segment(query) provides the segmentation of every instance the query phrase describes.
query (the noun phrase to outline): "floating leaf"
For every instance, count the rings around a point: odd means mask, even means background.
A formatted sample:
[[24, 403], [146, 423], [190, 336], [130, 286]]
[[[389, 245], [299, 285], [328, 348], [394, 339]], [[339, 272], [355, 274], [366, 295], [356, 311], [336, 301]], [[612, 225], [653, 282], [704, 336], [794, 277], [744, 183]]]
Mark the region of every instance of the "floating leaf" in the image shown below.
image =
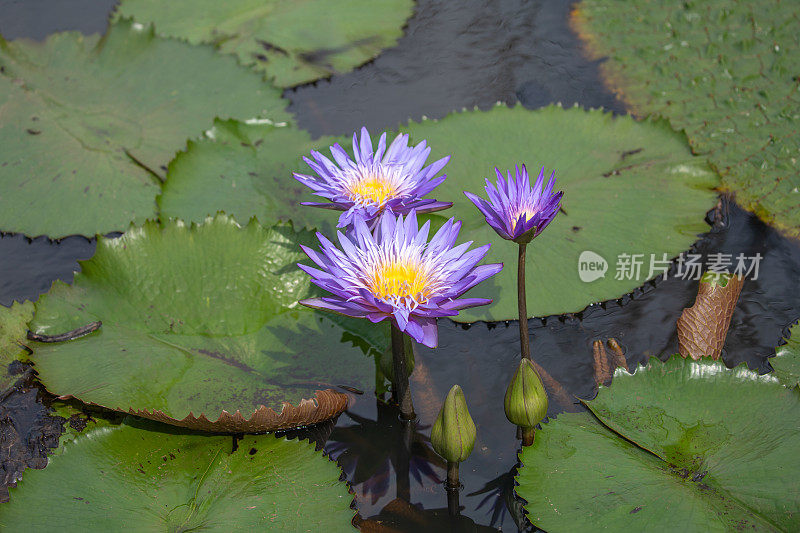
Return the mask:
[[790, 335], [785, 344], [776, 348], [776, 357], [769, 360], [774, 369], [773, 374], [785, 385], [792, 388], [797, 387], [800, 383], [800, 325], [797, 324], [790, 329]]
[[[516, 270], [517, 246], [497, 236], [481, 214], [463, 194], [464, 190], [483, 194], [484, 178], [493, 177], [495, 166], [506, 170], [524, 162], [535, 175], [543, 165], [548, 174], [555, 169], [558, 189], [564, 190], [563, 211], [529, 247], [526, 275], [529, 317], [580, 311], [588, 304], [619, 297], [660, 272], [648, 275], [651, 253], [658, 260], [674, 256], [690, 247], [699, 233], [707, 229], [702, 217], [714, 204], [716, 179], [703, 162], [690, 154], [683, 136], [672, 131], [664, 121], [637, 122], [628, 117], [616, 117], [598, 110], [566, 109], [553, 106], [534, 111], [499, 106], [487, 112], [462, 112], [441, 120], [410, 124], [404, 131], [410, 131], [413, 143], [426, 139], [432, 148], [431, 161], [452, 153], [452, 158], [446, 168], [448, 179], [434, 191], [437, 199], [456, 202], [453, 208], [441, 214], [463, 220], [461, 239], [493, 244], [485, 262], [503, 262], [507, 268], [471, 291], [468, 296], [494, 298], [493, 305], [463, 311], [456, 319], [462, 321], [513, 319], [517, 316]], [[584, 284], [578, 274], [579, 256], [588, 249], [606, 259], [610, 268], [603, 278]], [[643, 264], [639, 278], [615, 280], [615, 264], [620, 254], [642, 254]]]
[[526, 509], [532, 522], [546, 531], [603, 529], [644, 531], [668, 528], [684, 531], [726, 531], [743, 529], [796, 531], [800, 526], [800, 471], [796, 459], [800, 451], [800, 395], [781, 386], [774, 377], [758, 375], [742, 366], [728, 370], [722, 363], [708, 360], [693, 361], [675, 356], [666, 363], [653, 359], [648, 366], [638, 368], [634, 375], [618, 370], [611, 388], [601, 387], [597, 399], [585, 403], [600, 421], [589, 414], [563, 414], [537, 432], [534, 444], [522, 452], [517, 493], [527, 501]]
[[0, 393], [16, 382], [18, 376], [11, 375], [8, 370], [8, 365], [14, 361], [22, 357], [25, 351], [20, 343], [24, 342], [26, 336], [27, 326], [33, 315], [33, 304], [29, 302], [21, 303], [16, 302], [9, 308], [0, 305]]
[[306, 441], [290, 441], [269, 435], [247, 436], [238, 442], [238, 449], [231, 454], [231, 437], [200, 435], [170, 430], [155, 424], [130, 420], [116, 427], [99, 427], [63, 446], [58, 454], [51, 456], [46, 470], [26, 472], [24, 478], [12, 492], [11, 501], [0, 509], [0, 524], [6, 530], [65, 531], [112, 531], [122, 529], [142, 531], [243, 530], [321, 531], [352, 531], [352, 498], [345, 483], [339, 481], [340, 470]]
[[255, 431], [315, 423], [336, 415], [347, 406], [347, 396], [331, 389], [341, 384], [365, 389], [373, 384], [372, 363], [364, 359], [364, 349], [351, 346], [361, 329], [376, 327], [363, 319], [332, 321], [327, 315], [298, 307], [297, 300], [310, 294], [310, 282], [294, 263], [304, 258], [298, 243], [311, 243], [311, 232], [296, 233], [289, 225], [265, 229], [254, 221], [244, 228], [222, 214], [204, 224], [190, 227], [174, 221], [161, 228], [151, 221], [117, 239], [100, 238], [94, 258], [84, 262], [71, 287], [59, 282], [38, 302], [31, 328], [37, 334], [61, 333], [94, 321], [103, 321], [100, 330], [75, 340], [53, 344], [32, 343], [34, 364], [42, 382], [55, 394], [165, 422], [211, 430]]
[[210, 126], [214, 116], [281, 120], [287, 117], [279, 92], [262, 81], [258, 75], [238, 66], [233, 58], [218, 56], [213, 49], [155, 37], [151, 28], [124, 21], [112, 26], [104, 37], [65, 33], [52, 35], [43, 43], [0, 40], [0, 143], [4, 147], [0, 162], [0, 180], [4, 185], [0, 194], [0, 228], [32, 236], [46, 234], [51, 237], [124, 231], [131, 221], [141, 222], [153, 216], [163, 168], [184, 145], [186, 138], [197, 135]]
[[676, 128], [685, 129], [695, 152], [705, 154], [721, 175], [723, 187], [735, 194], [738, 203], [793, 236], [800, 237], [800, 135], [800, 97], [797, 65], [800, 61], [800, 45], [797, 28], [800, 23], [796, 4], [792, 2], [769, 2], [755, 3], [714, 0], [699, 2], [604, 0], [584, 0], [575, 12], [574, 22], [595, 56], [610, 58], [601, 64], [605, 77], [634, 112], [641, 114], [656, 113], [667, 117]]
[[[707, 227], [702, 216], [714, 205], [716, 178], [703, 161], [690, 154], [683, 136], [672, 131], [664, 122], [642, 122], [597, 111], [551, 107], [535, 111], [497, 106], [494, 110], [457, 113], [439, 121], [427, 121], [406, 127], [415, 143], [426, 139], [434, 151], [429, 160], [453, 155], [445, 170], [449, 178], [429, 196], [456, 203], [453, 209], [429, 216], [436, 224], [451, 216], [464, 221], [461, 239], [494, 244], [486, 262], [503, 262], [508, 266], [499, 274], [470, 292], [470, 296], [495, 298], [493, 305], [462, 311], [457, 321], [514, 319], [517, 315], [515, 268], [517, 247], [498, 237], [461, 191], [482, 192], [484, 178], [492, 175], [494, 165], [506, 168], [523, 162], [538, 172], [537, 164], [556, 169], [559, 188], [565, 189], [564, 212], [533, 242], [528, 262], [528, 310], [531, 317], [578, 311], [591, 303], [617, 297], [642, 284], [648, 277], [651, 253], [658, 261], [686, 250]], [[291, 170], [304, 171], [307, 167], [300, 159], [312, 148], [322, 149], [338, 139], [310, 140], [306, 133], [289, 128], [260, 127], [218, 122], [213, 130], [216, 141], [207, 139], [192, 145], [172, 163], [160, 202], [163, 215], [198, 219], [221, 208], [243, 219], [254, 215], [264, 222], [291, 218], [295, 223], [319, 226], [336, 223], [336, 213], [296, 206], [298, 201], [316, 199], [291, 177]], [[579, 256], [584, 250], [596, 251], [608, 261], [610, 270], [603, 279], [584, 284], [577, 273]], [[641, 274], [635, 279], [614, 279], [614, 264], [620, 253], [642, 254]], [[343, 147], [349, 150], [349, 142], [342, 138]]]
[[229, 0], [222, 2], [211, 0], [173, 0], [166, 4], [157, 0], [123, 0], [118, 7], [117, 15], [134, 17], [138, 22], [154, 22], [157, 29], [162, 34], [187, 40], [191, 43], [214, 43], [224, 52], [236, 54], [242, 63], [263, 70], [281, 87], [292, 86], [348, 71], [376, 57], [382, 49], [393, 46], [402, 35], [402, 28], [413, 12], [412, 0], [383, 0], [379, 2], [368, 0], [295, 0], [288, 2], [277, 0]]
[[290, 125], [281, 127], [267, 124], [245, 124], [240, 122], [218, 120], [202, 140], [189, 141], [187, 150], [181, 153], [170, 163], [162, 194], [158, 200], [161, 216], [199, 222], [221, 210], [244, 221], [255, 215], [265, 226], [280, 221], [293, 221], [296, 227], [319, 227], [328, 219], [335, 227], [336, 217], [326, 211], [300, 206], [300, 201], [309, 200], [309, 189], [292, 178], [292, 172], [311, 172], [302, 158], [309, 155], [311, 150], [325, 150], [336, 141], [347, 147], [351, 142], [345, 137], [323, 137], [313, 141], [307, 132]]
[[64, 418], [63, 431], [59, 439], [59, 447], [54, 451], [59, 454], [65, 445], [80, 439], [82, 435], [90, 433], [96, 429], [119, 425], [127, 417], [123, 413], [87, 406], [75, 400], [53, 400], [51, 405], [52, 411], [51, 416]]

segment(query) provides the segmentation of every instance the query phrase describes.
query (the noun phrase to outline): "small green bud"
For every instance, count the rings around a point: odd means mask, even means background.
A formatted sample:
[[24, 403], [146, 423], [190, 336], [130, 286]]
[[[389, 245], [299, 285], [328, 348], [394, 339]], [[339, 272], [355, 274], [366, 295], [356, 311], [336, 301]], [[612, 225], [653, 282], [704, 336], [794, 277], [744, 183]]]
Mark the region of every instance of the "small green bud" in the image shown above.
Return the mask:
[[453, 463], [463, 462], [473, 450], [476, 438], [476, 428], [468, 410], [463, 392], [459, 385], [454, 385], [446, 396], [444, 403], [434, 424], [431, 431], [431, 442], [435, 451], [447, 461]]
[[510, 383], [505, 395], [504, 406], [506, 415], [509, 421], [518, 426], [525, 428], [531, 428], [543, 420], [547, 413], [548, 405], [548, 400], [546, 392], [540, 378], [535, 370], [531, 361], [526, 358], [522, 358], [519, 366]]

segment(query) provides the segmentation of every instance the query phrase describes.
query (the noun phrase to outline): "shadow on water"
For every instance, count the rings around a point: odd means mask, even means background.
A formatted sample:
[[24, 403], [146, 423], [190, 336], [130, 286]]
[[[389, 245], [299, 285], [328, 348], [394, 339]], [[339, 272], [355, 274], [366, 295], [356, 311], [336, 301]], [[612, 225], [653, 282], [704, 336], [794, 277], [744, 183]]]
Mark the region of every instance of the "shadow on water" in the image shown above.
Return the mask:
[[[513, 498], [513, 478], [518, 446], [514, 428], [503, 415], [502, 397], [519, 357], [517, 323], [463, 325], [440, 320], [440, 346], [435, 351], [419, 346], [411, 382], [419, 418], [411, 433], [401, 427], [394, 410], [367, 394], [357, 397], [336, 423], [288, 433], [289, 437], [310, 438], [339, 462], [353, 486], [363, 528], [371, 531], [376, 519], [410, 531], [439, 531], [448, 524], [457, 530], [516, 529], [521, 520], [520, 501]], [[489, 107], [497, 101], [516, 102], [532, 108], [556, 102], [623, 111], [619, 104], [597, 79], [597, 64], [586, 60], [566, 21], [572, 1], [528, 2], [522, 0], [446, 2], [420, 0], [399, 44], [353, 72], [286, 91], [300, 125], [316, 135], [348, 133], [363, 125], [376, 129], [389, 128], [410, 118], [439, 117], [462, 107]], [[529, 320], [533, 357], [571, 394], [585, 399], [595, 395], [592, 342], [613, 337], [622, 344], [630, 365], [678, 351], [675, 322], [683, 308], [693, 305], [698, 281], [677, 277], [674, 265], [667, 280], [648, 283], [621, 299], [591, 306], [578, 314]], [[725, 199], [711, 229], [691, 250], [698, 254], [761, 255], [758, 278], [747, 280], [735, 311], [723, 355], [728, 366], [743, 362], [763, 372], [770, 369], [768, 361], [787, 326], [800, 317], [800, 294], [795, 287], [800, 275], [800, 247]], [[70, 280], [78, 258], [90, 257], [95, 243], [71, 237], [56, 243], [13, 235], [0, 238], [0, 303], [36, 298], [55, 278]], [[447, 495], [440, 481], [445, 477], [444, 462], [429, 449], [430, 428], [447, 391], [456, 382], [462, 387], [479, 432], [473, 455], [461, 466], [460, 519], [454, 523], [447, 517]], [[39, 38], [60, 28], [102, 30], [112, 2], [79, 0], [30, 3], [0, 0], [0, 29], [8, 38], [23, 35]], [[30, 443], [49, 438], [52, 423], [41, 417], [45, 409], [26, 388], [0, 402], [5, 422], [0, 425], [0, 441]], [[0, 454], [7, 481], [11, 470], [25, 466], [25, 458], [10, 459], [5, 445]], [[551, 401], [550, 414], [583, 408], [577, 403]], [[31, 449], [34, 464], [44, 456], [26, 443], [13, 449]], [[80, 15], [80, 24], [63, 15], [68, 11]]]

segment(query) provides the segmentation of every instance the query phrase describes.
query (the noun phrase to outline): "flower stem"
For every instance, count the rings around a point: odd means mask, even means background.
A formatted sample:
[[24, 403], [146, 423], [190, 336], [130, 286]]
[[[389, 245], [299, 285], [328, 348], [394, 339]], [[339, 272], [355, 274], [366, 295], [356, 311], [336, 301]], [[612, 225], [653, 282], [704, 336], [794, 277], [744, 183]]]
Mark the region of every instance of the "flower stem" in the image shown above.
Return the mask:
[[416, 418], [414, 410], [408, 382], [408, 376], [404, 342], [404, 334], [399, 329], [396, 324], [392, 323], [391, 331], [394, 381], [393, 384], [393, 394], [397, 400], [403, 420], [412, 420]]
[[532, 446], [534, 439], [534, 428], [532, 427], [527, 428], [522, 428], [522, 446]]
[[447, 478], [446, 485], [448, 489], [458, 489], [460, 485], [459, 476], [459, 463], [447, 461]]
[[527, 244], [519, 244], [517, 286], [518, 284], [518, 300], [519, 320], [520, 336], [521, 354], [523, 358], [531, 359], [527, 311], [525, 272], [526, 262], [526, 250]]

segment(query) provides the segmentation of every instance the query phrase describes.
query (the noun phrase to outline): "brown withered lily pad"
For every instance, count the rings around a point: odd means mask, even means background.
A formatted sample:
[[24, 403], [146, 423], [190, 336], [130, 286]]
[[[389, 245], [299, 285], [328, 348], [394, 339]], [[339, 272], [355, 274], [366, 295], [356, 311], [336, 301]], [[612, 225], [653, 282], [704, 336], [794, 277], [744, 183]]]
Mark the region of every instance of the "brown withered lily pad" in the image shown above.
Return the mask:
[[305, 257], [298, 244], [310, 242], [311, 232], [295, 232], [290, 226], [262, 227], [254, 220], [244, 228], [223, 214], [202, 224], [189, 226], [175, 220], [162, 227], [155, 223], [131, 229], [119, 239], [100, 239], [94, 258], [84, 262], [71, 287], [59, 282], [36, 305], [36, 313], [30, 327], [34, 336], [61, 334], [94, 322], [102, 322], [102, 326], [79, 338], [56, 343], [31, 342], [33, 362], [43, 384], [56, 395], [181, 426], [214, 431], [255, 432], [312, 424], [330, 418], [346, 408], [348, 396], [337, 390], [341, 385], [365, 389], [373, 385], [372, 364], [365, 355], [383, 342], [385, 330], [368, 322], [313, 312], [296, 303], [313, 292], [306, 276], [295, 265]]
[[715, 360], [719, 359], [734, 310], [744, 283], [744, 278], [739, 276], [716, 275], [707, 273], [700, 281], [696, 300], [693, 306], [684, 310], [677, 322], [677, 330], [679, 342], [679, 351], [681, 355], [696, 360], [702, 357], [710, 357]]

